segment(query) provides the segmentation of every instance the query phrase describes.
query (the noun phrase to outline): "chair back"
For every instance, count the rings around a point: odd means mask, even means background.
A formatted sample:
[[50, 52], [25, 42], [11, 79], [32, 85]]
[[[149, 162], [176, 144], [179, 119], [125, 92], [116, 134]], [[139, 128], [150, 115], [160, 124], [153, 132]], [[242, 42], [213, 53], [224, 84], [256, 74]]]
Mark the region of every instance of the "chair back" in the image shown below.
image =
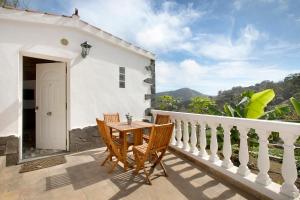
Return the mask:
[[166, 124], [170, 123], [170, 116], [169, 115], [165, 115], [157, 114], [155, 121], [155, 124], [161, 125], [162, 124]]
[[150, 153], [165, 150], [166, 150], [170, 142], [171, 137], [173, 130], [174, 125], [173, 123], [169, 123], [167, 124], [159, 125], [155, 125], [152, 129], [150, 136], [147, 150], [149, 154]]
[[119, 158], [121, 157], [120, 153], [118, 149], [114, 143], [110, 134], [110, 132], [108, 126], [106, 126], [105, 122], [101, 120], [97, 119], [96, 120], [99, 134], [101, 135], [109, 151], [114, 155]]
[[119, 113], [104, 113], [103, 115], [105, 123], [114, 122], [120, 122], [120, 120]]

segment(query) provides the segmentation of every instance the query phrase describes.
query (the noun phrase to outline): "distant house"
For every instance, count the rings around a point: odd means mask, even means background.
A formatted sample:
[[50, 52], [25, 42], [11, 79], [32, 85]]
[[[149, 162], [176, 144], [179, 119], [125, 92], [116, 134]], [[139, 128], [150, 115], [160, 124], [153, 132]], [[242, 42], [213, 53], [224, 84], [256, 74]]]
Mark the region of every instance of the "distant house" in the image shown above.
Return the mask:
[[[143, 119], [148, 114], [144, 111], [151, 107], [152, 95], [155, 91], [154, 77], [155, 57], [151, 52], [144, 50], [129, 43], [81, 20], [76, 12], [71, 16], [63, 16], [24, 10], [18, 10], [1, 6], [0, 11], [0, 139], [0, 153], [7, 154], [13, 160], [17, 160], [17, 154], [22, 157], [22, 150], [24, 145], [32, 145], [38, 149], [70, 150], [70, 133], [73, 129], [78, 135], [85, 127], [94, 126], [96, 117], [102, 117], [103, 112], [119, 112], [122, 120], [128, 112], [136, 119]], [[150, 77], [153, 83], [148, 83]], [[87, 43], [92, 46], [89, 50]], [[11, 135], [16, 137], [6, 137]]]

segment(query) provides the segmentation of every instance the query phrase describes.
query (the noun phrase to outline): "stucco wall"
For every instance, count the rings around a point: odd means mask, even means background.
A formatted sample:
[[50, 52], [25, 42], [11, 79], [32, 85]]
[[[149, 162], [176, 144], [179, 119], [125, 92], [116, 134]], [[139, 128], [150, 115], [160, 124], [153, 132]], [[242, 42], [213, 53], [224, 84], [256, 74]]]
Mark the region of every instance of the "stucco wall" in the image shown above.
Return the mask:
[[[150, 93], [150, 86], [142, 81], [150, 76], [144, 67], [150, 64], [150, 59], [112, 44], [106, 42], [92, 35], [79, 30], [52, 25], [46, 25], [33, 23], [4, 20], [0, 18], [0, 112], [0, 136], [14, 135], [18, 135], [21, 126], [19, 109], [21, 105], [21, 86], [19, 82], [21, 74], [20, 65], [21, 67], [20, 58], [22, 54], [45, 58], [52, 58], [67, 61], [69, 68], [69, 105], [70, 119], [69, 129], [80, 128], [88, 126], [95, 125], [95, 117], [102, 117], [102, 112], [119, 112], [123, 120], [125, 113], [130, 112], [137, 119], [143, 118], [145, 109], [150, 107], [150, 100], [144, 100], [144, 95]], [[81, 49], [80, 44], [86, 40], [93, 45], [89, 55], [84, 59], [80, 57]], [[119, 66], [126, 67], [126, 88], [119, 88]], [[61, 38], [66, 38], [69, 42], [68, 46], [63, 46], [60, 42]]]

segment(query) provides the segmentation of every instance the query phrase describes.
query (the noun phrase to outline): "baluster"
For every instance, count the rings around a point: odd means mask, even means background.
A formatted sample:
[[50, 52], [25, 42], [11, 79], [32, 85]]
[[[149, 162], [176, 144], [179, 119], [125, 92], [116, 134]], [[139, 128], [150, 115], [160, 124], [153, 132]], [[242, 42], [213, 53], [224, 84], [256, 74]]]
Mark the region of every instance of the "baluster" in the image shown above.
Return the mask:
[[247, 135], [249, 131], [249, 129], [245, 128], [241, 128], [243, 129], [239, 129], [240, 137], [239, 157], [240, 165], [238, 169], [238, 173], [243, 176], [246, 176], [250, 174], [250, 171], [247, 165], [249, 161], [248, 143], [247, 140], [248, 136]]
[[175, 120], [177, 121], [176, 132], [177, 143], [175, 144], [180, 148], [182, 148], [182, 140], [181, 142], [182, 136], [182, 131], [181, 124], [181, 120]]
[[230, 138], [231, 133], [230, 131], [232, 126], [225, 126], [223, 127], [224, 131], [224, 136], [223, 151], [224, 159], [222, 163], [222, 167], [223, 167], [227, 169], [233, 167], [233, 164], [230, 158], [231, 158], [232, 153], [231, 142], [231, 136]]
[[217, 154], [218, 148], [217, 135], [217, 131], [216, 127], [218, 126], [215, 125], [210, 126], [211, 128], [211, 133], [210, 148], [211, 154], [209, 159], [211, 162], [215, 162], [219, 160], [219, 158]]
[[184, 126], [183, 135], [184, 133], [183, 138], [183, 148], [185, 151], [189, 151], [190, 150], [189, 141], [189, 134], [188, 121], [183, 121], [184, 125], [183, 128]]
[[191, 139], [190, 137], [191, 145], [191, 154], [192, 152], [195, 156], [196, 155], [198, 154], [198, 150], [196, 146], [197, 144], [196, 128], [196, 123], [198, 123], [194, 121], [192, 122], [191, 123]]
[[[170, 141], [171, 145], [176, 145], [176, 140], [175, 136], [176, 134], [176, 130], [175, 125], [172, 132], [171, 141], [171, 143]], [[172, 119], [172, 123], [176, 124], [176, 119]]]
[[271, 180], [268, 174], [268, 172], [270, 167], [270, 163], [268, 149], [268, 137], [270, 133], [271, 132], [261, 130], [257, 130], [257, 133], [259, 137], [259, 143], [258, 162], [258, 167], [259, 171], [258, 175], [256, 179], [256, 182], [266, 186], [270, 184], [271, 182]]
[[284, 143], [283, 147], [284, 147], [283, 161], [282, 166], [282, 174], [284, 181], [284, 182], [281, 187], [280, 192], [288, 196], [293, 198], [297, 198], [299, 196], [299, 192], [297, 188], [294, 184], [297, 178], [297, 171], [294, 154], [294, 150], [295, 148], [294, 143], [297, 138], [296, 135], [291, 134], [287, 133], [289, 134], [280, 134], [280, 137], [283, 139]]
[[201, 123], [200, 126], [200, 134], [199, 138], [200, 144], [200, 149], [199, 156], [203, 158], [206, 158], [208, 155], [206, 151], [206, 147], [207, 143], [206, 138], [206, 123]]

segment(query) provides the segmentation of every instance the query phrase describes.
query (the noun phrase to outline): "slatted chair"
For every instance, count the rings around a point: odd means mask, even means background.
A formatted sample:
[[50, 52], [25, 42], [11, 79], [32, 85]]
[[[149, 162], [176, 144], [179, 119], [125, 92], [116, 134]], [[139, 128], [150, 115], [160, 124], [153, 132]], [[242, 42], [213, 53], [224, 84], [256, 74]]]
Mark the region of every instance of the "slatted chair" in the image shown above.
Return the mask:
[[[116, 122], [120, 122], [120, 118], [119, 113], [104, 113], [103, 115], [105, 123]], [[118, 131], [114, 129], [110, 129], [111, 134], [116, 133], [118, 133]]]
[[98, 127], [98, 131], [100, 135], [105, 143], [109, 152], [109, 154], [106, 158], [102, 163], [101, 166], [105, 166], [104, 165], [108, 160], [109, 158], [111, 161], [114, 156], [116, 159], [116, 161], [114, 161], [110, 171], [108, 172], [110, 173], [114, 170], [118, 163], [118, 162], [122, 160], [121, 152], [123, 142], [122, 140], [116, 137], [111, 136], [109, 129], [106, 125], [104, 121], [97, 119], [96, 120]]
[[146, 143], [142, 145], [136, 146], [133, 147], [134, 159], [135, 157], [136, 166], [135, 173], [138, 174], [138, 172], [142, 169], [143, 169], [146, 176], [146, 180], [150, 185], [152, 184], [150, 180], [150, 173], [146, 170], [145, 166], [145, 162], [147, 161], [151, 162], [153, 154], [154, 156], [155, 154], [156, 159], [154, 163], [150, 168], [154, 169], [158, 163], [162, 168], [166, 177], [168, 176], [165, 168], [162, 162], [162, 159], [166, 152], [170, 141], [174, 125], [173, 123], [169, 123], [169, 124], [160, 125], [156, 125], [156, 126], [152, 128], [150, 136], [149, 143]]
[[[159, 125], [166, 124], [170, 123], [170, 117], [169, 115], [165, 115], [157, 114], [155, 121], [155, 124]], [[143, 138], [147, 144], [149, 141], [149, 134], [143, 134]]]

